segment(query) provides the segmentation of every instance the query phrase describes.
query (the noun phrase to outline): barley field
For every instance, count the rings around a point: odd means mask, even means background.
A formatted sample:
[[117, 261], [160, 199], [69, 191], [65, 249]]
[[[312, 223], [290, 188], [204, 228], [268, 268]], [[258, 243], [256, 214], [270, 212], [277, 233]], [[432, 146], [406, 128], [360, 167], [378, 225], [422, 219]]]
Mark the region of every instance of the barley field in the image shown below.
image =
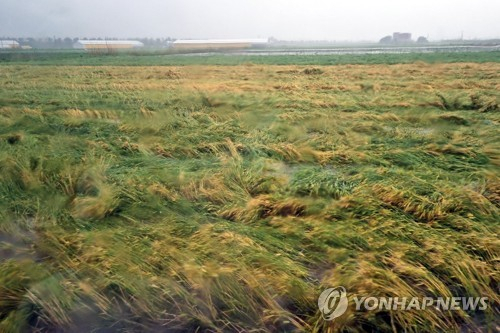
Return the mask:
[[[425, 63], [421, 61], [405, 64], [277, 65], [266, 64], [158, 66], [35, 66], [19, 62], [0, 65], [0, 332], [445, 332], [494, 332], [499, 329], [500, 181], [500, 62]], [[324, 288], [344, 286], [350, 296], [489, 297], [487, 311], [386, 311], [356, 311], [351, 303], [345, 315], [331, 322], [322, 319], [316, 300]]]

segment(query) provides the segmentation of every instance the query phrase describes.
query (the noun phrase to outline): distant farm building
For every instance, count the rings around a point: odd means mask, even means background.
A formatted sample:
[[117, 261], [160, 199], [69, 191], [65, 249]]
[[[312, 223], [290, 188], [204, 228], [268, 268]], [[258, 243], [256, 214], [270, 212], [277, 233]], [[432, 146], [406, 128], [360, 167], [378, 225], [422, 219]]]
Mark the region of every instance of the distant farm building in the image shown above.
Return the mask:
[[108, 40], [79, 40], [73, 44], [73, 48], [78, 49], [82, 49], [90, 51], [109, 51], [113, 50], [134, 49], [141, 48], [145, 45], [143, 43], [138, 41], [118, 40], [106, 41]]
[[0, 40], [0, 49], [15, 49], [20, 48], [20, 44], [16, 41], [12, 40]]
[[255, 47], [260, 47], [264, 46], [269, 43], [267, 39], [207, 39], [203, 40], [177, 40], [172, 43], [172, 47], [175, 49], [188, 50], [203, 50], [226, 49], [243, 49]]
[[412, 34], [410, 33], [404, 33], [394, 32], [393, 35], [393, 42], [396, 43], [408, 43], [412, 41]]

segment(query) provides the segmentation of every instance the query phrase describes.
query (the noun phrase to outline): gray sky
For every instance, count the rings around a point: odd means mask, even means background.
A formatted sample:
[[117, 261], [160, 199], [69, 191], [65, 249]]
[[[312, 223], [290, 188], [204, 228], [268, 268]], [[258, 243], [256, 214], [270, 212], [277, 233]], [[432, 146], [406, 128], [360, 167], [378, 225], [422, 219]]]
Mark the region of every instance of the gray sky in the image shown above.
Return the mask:
[[50, 36], [65, 37], [119, 37], [230, 38], [265, 38], [273, 36], [279, 39], [300, 40], [376, 40], [395, 31], [412, 32], [415, 38], [421, 35], [428, 36], [431, 40], [457, 38], [464, 32], [464, 38], [500, 38], [500, 0], [422, 0], [418, 1], [392, 0], [371, 1], [367, 0], [232, 0], [120, 0], [0, 0], [0, 36], [23, 37], [46, 37]]

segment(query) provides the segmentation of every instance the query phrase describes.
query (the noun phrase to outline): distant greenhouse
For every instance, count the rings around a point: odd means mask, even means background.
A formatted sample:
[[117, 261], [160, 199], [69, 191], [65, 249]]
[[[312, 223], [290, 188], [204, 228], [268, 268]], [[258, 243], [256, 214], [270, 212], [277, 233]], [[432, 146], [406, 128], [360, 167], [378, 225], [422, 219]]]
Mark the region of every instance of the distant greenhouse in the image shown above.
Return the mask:
[[77, 49], [92, 50], [110, 50], [131, 49], [141, 48], [145, 46], [143, 43], [138, 41], [118, 40], [79, 40], [73, 44], [73, 48]]
[[0, 40], [0, 49], [13, 49], [20, 48], [20, 44], [17, 41], [13, 40]]
[[197, 49], [242, 49], [247, 48], [264, 46], [268, 43], [268, 39], [213, 39], [191, 40], [177, 40], [172, 43], [172, 46], [176, 49], [188, 49], [192, 50]]

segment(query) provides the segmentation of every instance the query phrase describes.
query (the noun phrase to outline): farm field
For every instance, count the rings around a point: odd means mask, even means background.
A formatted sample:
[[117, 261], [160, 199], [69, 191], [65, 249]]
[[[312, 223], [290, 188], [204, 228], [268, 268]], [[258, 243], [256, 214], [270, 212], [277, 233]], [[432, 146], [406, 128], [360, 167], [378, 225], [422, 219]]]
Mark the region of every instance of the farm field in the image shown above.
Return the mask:
[[[339, 64], [334, 66], [307, 62], [303, 65], [246, 64], [217, 66], [182, 63], [172, 66], [72, 66], [71, 56], [61, 67], [39, 58], [34, 66], [21, 59], [2, 62], [0, 69], [0, 332], [184, 332], [369, 332], [495, 331], [499, 328], [500, 182], [500, 62]], [[487, 311], [355, 311], [352, 301], [345, 315], [331, 322], [323, 321], [316, 301], [324, 289], [343, 285], [350, 296], [489, 297]]]
[[[500, 63], [500, 51], [466, 52], [455, 51], [449, 52], [422, 52], [394, 53], [393, 48], [387, 48], [387, 53], [383, 51], [378, 54], [326, 54], [322, 53], [311, 55], [309, 49], [290, 50], [286, 48], [281, 49], [269, 49], [268, 56], [265, 49], [261, 55], [216, 52], [209, 53], [203, 52], [199, 53], [177, 54], [175, 50], [164, 49], [143, 51], [125, 51], [108, 54], [88, 53], [77, 50], [0, 51], [0, 65], [48, 65], [59, 66], [64, 65], [73, 66], [170, 66], [209, 65], [235, 66], [247, 63], [265, 65], [328, 65], [377, 64], [397, 64], [421, 62], [430, 63], [459, 63], [463, 62], [484, 63]], [[357, 52], [355, 48], [344, 48], [345, 52]], [[286, 52], [297, 52], [293, 55], [287, 55]], [[283, 54], [273, 56], [275, 52]]]

